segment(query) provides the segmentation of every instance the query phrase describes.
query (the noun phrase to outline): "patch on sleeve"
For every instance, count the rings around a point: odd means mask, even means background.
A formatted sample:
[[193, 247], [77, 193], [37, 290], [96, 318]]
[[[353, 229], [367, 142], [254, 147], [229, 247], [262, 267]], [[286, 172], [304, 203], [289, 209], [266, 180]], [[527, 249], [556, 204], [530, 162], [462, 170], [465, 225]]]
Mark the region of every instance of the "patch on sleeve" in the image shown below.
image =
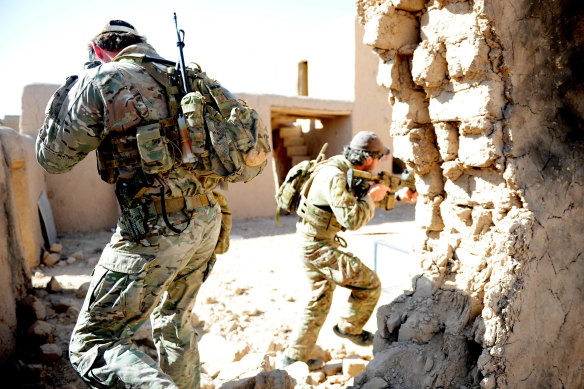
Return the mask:
[[345, 177], [339, 175], [334, 177], [333, 177], [331, 185], [331, 205], [337, 207], [352, 207], [356, 204], [357, 200], [353, 194], [347, 189], [347, 182]]

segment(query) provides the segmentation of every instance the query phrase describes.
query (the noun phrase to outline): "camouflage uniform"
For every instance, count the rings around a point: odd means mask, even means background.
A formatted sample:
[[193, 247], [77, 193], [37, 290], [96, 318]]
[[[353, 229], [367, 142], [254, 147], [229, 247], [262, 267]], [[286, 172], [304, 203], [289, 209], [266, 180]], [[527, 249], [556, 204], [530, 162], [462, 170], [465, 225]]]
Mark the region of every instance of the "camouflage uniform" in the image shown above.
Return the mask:
[[339, 328], [349, 334], [359, 334], [372, 314], [381, 293], [381, 284], [376, 274], [352, 254], [340, 249], [341, 245], [337, 233], [345, 229], [356, 230], [369, 222], [374, 215], [375, 205], [369, 196], [358, 199], [347, 188], [347, 171], [355, 168], [344, 156], [335, 156], [320, 165], [307, 182], [308, 192], [301, 200], [298, 212], [301, 218], [297, 224], [297, 234], [300, 238], [304, 264], [312, 292], [311, 297], [304, 313], [302, 323], [294, 343], [287, 352], [287, 356], [293, 359], [306, 361], [330, 310], [334, 290], [337, 285], [350, 289], [351, 292], [345, 312], [338, 323]]
[[[93, 387], [199, 388], [199, 358], [194, 330], [189, 323], [197, 292], [209, 273], [215, 261], [214, 251], [220, 231], [221, 211], [211, 193], [218, 183], [218, 178], [203, 177], [176, 164], [170, 170], [157, 175], [165, 183], [167, 199], [199, 199], [200, 203], [185, 200], [185, 209], [168, 213], [168, 220], [176, 229], [185, 230], [180, 234], [170, 231], [155, 203], [159, 189], [153, 183], [138, 199], [146, 213], [146, 233], [141, 240], [130, 240], [126, 219], [120, 217], [116, 231], [105, 248], [92, 276], [92, 281], [72, 336], [69, 350], [71, 362], [83, 379]], [[117, 62], [105, 63], [87, 70], [84, 76], [57, 91], [49, 103], [46, 120], [37, 139], [36, 149], [38, 162], [50, 173], [63, 173], [69, 171], [91, 151], [97, 149], [101, 177], [111, 176], [105, 155], [111, 151], [113, 142], [136, 140], [136, 126], [159, 121], [169, 116], [163, 88], [140, 67], [130, 61]], [[158, 365], [131, 342], [131, 336], [150, 316], [152, 324], [154, 341], [158, 354]], [[145, 54], [154, 57], [159, 57], [152, 47], [145, 43], [127, 47], [117, 55]], [[135, 177], [136, 166], [116, 166], [116, 174], [123, 178]]]

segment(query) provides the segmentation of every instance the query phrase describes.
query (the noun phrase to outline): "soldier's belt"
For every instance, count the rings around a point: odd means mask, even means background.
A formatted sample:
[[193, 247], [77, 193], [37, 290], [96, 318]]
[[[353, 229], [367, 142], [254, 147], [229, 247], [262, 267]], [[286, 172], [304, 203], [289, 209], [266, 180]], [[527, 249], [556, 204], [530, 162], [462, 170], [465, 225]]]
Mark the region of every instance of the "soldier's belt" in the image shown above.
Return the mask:
[[[171, 213], [180, 211], [184, 209], [191, 210], [201, 207], [210, 205], [212, 202], [209, 198], [210, 195], [206, 194], [201, 194], [197, 195], [175, 198], [169, 198], [165, 199], [165, 205], [166, 213]], [[157, 214], [162, 214], [162, 203], [161, 199], [154, 199], [154, 204]]]

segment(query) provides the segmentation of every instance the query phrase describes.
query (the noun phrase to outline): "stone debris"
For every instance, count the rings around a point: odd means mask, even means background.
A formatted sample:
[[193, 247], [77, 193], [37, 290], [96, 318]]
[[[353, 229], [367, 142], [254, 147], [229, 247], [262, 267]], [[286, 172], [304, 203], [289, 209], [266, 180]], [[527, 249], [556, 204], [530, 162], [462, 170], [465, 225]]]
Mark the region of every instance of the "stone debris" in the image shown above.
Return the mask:
[[365, 360], [358, 357], [352, 357], [343, 359], [342, 366], [342, 371], [343, 375], [354, 377], [358, 375], [365, 370], [368, 362]]
[[52, 325], [45, 321], [41, 320], [37, 320], [27, 329], [26, 333], [29, 338], [30, 339], [38, 343], [53, 343], [53, 333], [54, 329]]
[[323, 366], [323, 372], [324, 372], [326, 376], [330, 376], [338, 374], [342, 372], [343, 368], [343, 361], [341, 360], [333, 360]]
[[89, 289], [90, 283], [91, 282], [86, 282], [79, 286], [79, 287], [76, 292], [76, 297], [82, 299], [84, 299]]
[[53, 343], [48, 343], [40, 346], [40, 356], [43, 361], [54, 361], [62, 357], [63, 352], [62, 350], [57, 344]]
[[48, 285], [47, 289], [51, 292], [60, 292], [62, 289], [62, 287], [58, 280], [54, 277], [51, 277], [51, 279]]
[[78, 251], [71, 255], [71, 257], [75, 258], [77, 260], [83, 260], [84, 256], [82, 251]]
[[72, 264], [76, 262], [78, 259], [78, 258], [71, 256], [66, 259], [66, 263], [68, 264]]
[[97, 264], [99, 261], [99, 257], [91, 257], [93, 258], [89, 258], [87, 261], [88, 264], [93, 267], [93, 266], [97, 265]]
[[47, 266], [54, 266], [60, 259], [60, 255], [55, 253], [49, 253], [43, 257], [42, 262]]
[[49, 251], [52, 253], [60, 254], [62, 251], [63, 246], [59, 243], [54, 243], [50, 246]]

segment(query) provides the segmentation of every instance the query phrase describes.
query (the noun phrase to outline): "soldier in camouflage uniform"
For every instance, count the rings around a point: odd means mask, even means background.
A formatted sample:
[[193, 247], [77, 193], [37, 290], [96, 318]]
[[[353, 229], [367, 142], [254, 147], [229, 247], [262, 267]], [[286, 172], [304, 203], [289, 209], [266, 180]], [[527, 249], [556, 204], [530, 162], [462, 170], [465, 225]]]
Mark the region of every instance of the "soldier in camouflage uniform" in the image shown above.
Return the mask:
[[[373, 312], [381, 293], [381, 285], [376, 273], [363, 264], [359, 258], [341, 249], [346, 246], [337, 233], [346, 230], [355, 230], [367, 224], [374, 216], [375, 202], [382, 200], [390, 188], [382, 184], [373, 184], [364, 197], [358, 198], [352, 190], [348, 189], [347, 174], [351, 168], [369, 172], [375, 168], [379, 162], [389, 154], [389, 150], [373, 132], [362, 131], [355, 135], [350, 144], [345, 147], [343, 155], [337, 155], [318, 165], [303, 187], [298, 213], [300, 218], [297, 224], [297, 233], [301, 241], [304, 265], [312, 292], [294, 343], [287, 351], [282, 364], [286, 366], [298, 361], [305, 361], [311, 370], [319, 369], [325, 363], [320, 359], [309, 359], [310, 352], [326, 319], [331, 306], [334, 290], [337, 285], [350, 289], [351, 292], [345, 312], [332, 330], [339, 336], [348, 339], [361, 346], [372, 345], [373, 335], [363, 329]], [[411, 202], [413, 193], [412, 189], [404, 188], [396, 193], [396, 199]]]
[[[71, 77], [53, 96], [47, 108], [47, 117], [35, 143], [38, 162], [50, 173], [66, 173], [93, 150], [97, 150], [99, 172], [105, 181], [116, 184], [117, 198], [131, 198], [134, 204], [127, 214], [122, 213], [117, 228], [93, 272], [91, 284], [72, 335], [69, 350], [71, 363], [86, 383], [95, 388], [196, 388], [200, 386], [199, 360], [195, 332], [189, 323], [197, 292], [211, 270], [215, 259], [214, 252], [220, 231], [221, 211], [212, 194], [219, 179], [202, 176], [177, 164], [168, 170], [144, 178], [136, 142], [137, 129], [170, 116], [163, 89], [144, 69], [133, 62], [131, 55], [144, 55], [159, 58], [158, 54], [130, 24], [118, 20], [109, 22], [101, 33], [94, 38], [90, 45], [101, 62], [92, 64], [81, 78]], [[158, 364], [131, 342], [132, 335], [150, 316], [153, 329], [153, 337], [158, 353]], [[133, 235], [130, 227], [137, 225], [145, 231], [138, 237]]]

